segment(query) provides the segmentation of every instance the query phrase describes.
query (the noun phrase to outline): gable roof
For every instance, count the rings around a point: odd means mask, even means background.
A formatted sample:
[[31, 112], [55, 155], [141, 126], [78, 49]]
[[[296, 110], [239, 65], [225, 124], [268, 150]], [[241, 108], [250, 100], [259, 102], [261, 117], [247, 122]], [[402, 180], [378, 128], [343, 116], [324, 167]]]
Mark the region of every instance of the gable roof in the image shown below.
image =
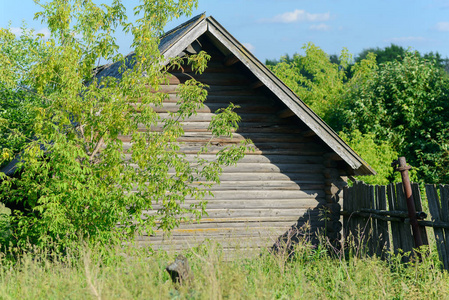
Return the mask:
[[[343, 141], [333, 129], [329, 126], [316, 114], [288, 87], [262, 63], [253, 55], [239, 42], [221, 25], [212, 17], [206, 17], [205, 14], [201, 14], [171, 30], [161, 37], [159, 48], [160, 52], [167, 58], [175, 57], [181, 53], [190, 45], [202, 35], [206, 34], [218, 42], [221, 50], [233, 55], [249, 69], [253, 74], [257, 78], [326, 144], [349, 165], [354, 172], [354, 175], [372, 175], [376, 173], [360, 156]], [[121, 76], [118, 71], [120, 64], [115, 63], [98, 70], [97, 77], [110, 76], [118, 78]], [[129, 62], [134, 53], [130, 53], [127, 57]]]

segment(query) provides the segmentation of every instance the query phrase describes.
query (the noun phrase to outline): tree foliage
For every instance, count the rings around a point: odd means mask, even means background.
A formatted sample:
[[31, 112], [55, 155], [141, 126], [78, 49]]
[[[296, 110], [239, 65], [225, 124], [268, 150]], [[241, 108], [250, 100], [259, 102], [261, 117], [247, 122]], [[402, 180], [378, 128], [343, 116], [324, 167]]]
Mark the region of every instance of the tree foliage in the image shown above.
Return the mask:
[[341, 138], [346, 141], [353, 150], [360, 154], [363, 158], [377, 173], [375, 176], [359, 176], [359, 179], [369, 184], [385, 185], [391, 182], [397, 182], [401, 180], [400, 173], [394, 171], [391, 165], [392, 160], [398, 158], [398, 153], [393, 148], [391, 144], [387, 142], [383, 142], [379, 143], [374, 133], [370, 132], [363, 134], [357, 129], [349, 133], [341, 132], [340, 133]]
[[346, 73], [345, 71], [349, 64], [352, 58], [346, 49], [342, 51], [339, 58], [341, 64], [336, 64], [331, 62], [328, 55], [322, 50], [311, 43], [304, 45], [305, 55], [295, 54], [291, 59], [287, 56], [282, 58], [281, 62], [271, 67], [272, 71], [298, 95], [301, 95], [301, 99], [319, 115], [326, 120], [330, 121], [333, 107], [338, 106], [345, 88]]
[[[359, 62], [367, 57], [369, 53], [375, 54], [377, 63], [382, 64], [395, 61], [404, 59], [407, 54], [410, 53], [410, 50], [398, 45], [392, 44], [384, 48], [378, 48], [380, 47], [372, 48], [368, 48], [359, 53], [355, 59], [356, 62]], [[449, 58], [443, 58], [440, 53], [436, 52], [430, 52], [422, 55], [417, 51], [412, 52], [418, 56], [422, 58], [427, 60], [432, 63], [436, 66], [443, 69], [447, 72], [449, 72]]]
[[45, 57], [49, 55], [47, 48], [40, 37], [35, 37], [33, 31], [27, 29], [23, 27], [21, 36], [17, 38], [7, 30], [0, 29], [0, 35], [2, 42], [0, 45], [0, 60], [2, 67], [0, 70], [0, 75], [3, 79], [0, 82], [0, 97], [1, 101], [0, 114], [0, 147], [1, 151], [0, 160], [0, 165], [5, 162], [11, 160], [15, 153], [18, 153], [33, 136], [33, 124], [36, 114], [37, 108], [41, 107], [45, 107], [45, 102], [41, 98], [30, 92], [28, 88], [33, 80], [32, 66], [38, 57]]
[[449, 84], [448, 75], [434, 59], [430, 60], [422, 57], [416, 52], [411, 52], [394, 45], [383, 51], [377, 49], [382, 55], [383, 63], [379, 63], [374, 52], [367, 50], [360, 55], [355, 64], [351, 65], [351, 55], [344, 49], [338, 59], [332, 58], [314, 44], [308, 44], [303, 47], [306, 55], [295, 54], [292, 59], [282, 61], [270, 68], [322, 118], [330, 125], [371, 165], [380, 173], [371, 179], [363, 178], [368, 182], [381, 184], [395, 180], [390, 170], [390, 162], [399, 155], [406, 157], [408, 162], [417, 168], [417, 179], [430, 183], [448, 182], [449, 148], [448, 142], [449, 109], [447, 100]]
[[[29, 98], [43, 104], [28, 106], [32, 117], [26, 130], [13, 125], [14, 120], [22, 120], [23, 116], [12, 117], [3, 113], [2, 132], [15, 132], [1, 147], [17, 154], [20, 149], [20, 176], [8, 177], [1, 173], [0, 200], [8, 206], [21, 208], [13, 211], [10, 221], [12, 233], [10, 242], [23, 246], [28, 242], [43, 246], [50, 240], [57, 240], [60, 246], [69, 246], [71, 242], [80, 238], [107, 243], [143, 231], [150, 235], [156, 227], [168, 231], [187, 219], [197, 219], [205, 214], [205, 202], [201, 201], [209, 186], [218, 180], [222, 165], [234, 164], [244, 154], [245, 143], [221, 150], [213, 162], [201, 160], [190, 162], [179, 151], [180, 147], [177, 140], [184, 132], [181, 122], [199, 109], [208, 94], [204, 85], [192, 79], [179, 86], [179, 110], [164, 119], [153, 109], [169, 96], [159, 91], [162, 84], [167, 84], [167, 69], [181, 63], [182, 58], [168, 59], [159, 53], [158, 45], [164, 27], [170, 19], [190, 12], [197, 2], [193, 0], [142, 1], [134, 10], [139, 19], [134, 23], [128, 22], [125, 8], [121, 0], [115, 0], [109, 5], [98, 5], [92, 0], [54, 0], [40, 5], [43, 10], [35, 15], [46, 23], [51, 33], [51, 39], [29, 36], [17, 38], [4, 28], [0, 36], [2, 68], [0, 79], [3, 92], [12, 94], [7, 100], [21, 105], [27, 103]], [[239, 120], [231, 107], [216, 116], [209, 129], [215, 134], [231, 135]], [[119, 55], [114, 33], [123, 29], [133, 36], [134, 55], [126, 58]], [[121, 78], [96, 77], [93, 70], [100, 59], [120, 64]], [[185, 59], [200, 73], [210, 57], [205, 53], [201, 52]], [[16, 54], [8, 50], [22, 44], [29, 44], [33, 54]], [[9, 147], [15, 137], [29, 140], [20, 147]], [[182, 204], [187, 197], [199, 200], [190, 206]], [[131, 149], [124, 146], [124, 136], [131, 136]], [[157, 209], [157, 214], [146, 214], [146, 209]], [[206, 152], [209, 145], [205, 145], [199, 153]]]
[[383, 64], [370, 80], [352, 90], [346, 102], [346, 130], [358, 129], [364, 133], [373, 132], [379, 140], [390, 142], [398, 153], [405, 156], [410, 164], [418, 168], [420, 179], [430, 183], [445, 182], [449, 180], [447, 168], [448, 162], [448, 146], [449, 104], [447, 100], [449, 85], [449, 79], [446, 73], [431, 62], [421, 58], [417, 54], [408, 52], [403, 59], [390, 62]]

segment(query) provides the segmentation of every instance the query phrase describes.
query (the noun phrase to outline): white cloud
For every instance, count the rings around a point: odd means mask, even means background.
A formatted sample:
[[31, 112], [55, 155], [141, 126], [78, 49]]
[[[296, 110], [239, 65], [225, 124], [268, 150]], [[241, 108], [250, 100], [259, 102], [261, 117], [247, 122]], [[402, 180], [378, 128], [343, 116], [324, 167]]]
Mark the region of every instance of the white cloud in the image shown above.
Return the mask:
[[[48, 39], [50, 36], [50, 32], [48, 28], [43, 28], [41, 29], [33, 32], [35, 36], [36, 35], [38, 34], [42, 34], [44, 35], [44, 39]], [[14, 27], [10, 27], [10, 31], [17, 36], [20, 36], [24, 33], [23, 32], [22, 28]]]
[[386, 38], [385, 42], [399, 43], [418, 42], [425, 42], [429, 40], [425, 38], [418, 36], [410, 36], [408, 37], [398, 37], [387, 39]]
[[323, 23], [319, 23], [321, 24], [314, 24], [310, 25], [309, 29], [311, 30], [318, 31], [327, 31], [331, 29], [331, 27]]
[[317, 13], [315, 14], [307, 12], [304, 10], [296, 9], [296, 10], [277, 15], [270, 19], [266, 19], [260, 20], [264, 22], [275, 23], [291, 23], [304, 21], [305, 22], [319, 22], [326, 21], [330, 19], [330, 12], [324, 13]]
[[251, 45], [253, 44], [247, 43], [243, 43], [243, 46], [246, 48], [251, 52], [253, 52], [255, 50], [255, 46]]
[[449, 32], [449, 22], [440, 22], [435, 25], [435, 30], [443, 32]]
[[22, 35], [22, 29], [17, 27], [10, 27], [10, 29], [11, 33], [12, 33], [18, 36]]
[[44, 35], [44, 39], [48, 39], [49, 38], [51, 33], [50, 32], [48, 28], [43, 28], [35, 32], [35, 34], [42, 34]]

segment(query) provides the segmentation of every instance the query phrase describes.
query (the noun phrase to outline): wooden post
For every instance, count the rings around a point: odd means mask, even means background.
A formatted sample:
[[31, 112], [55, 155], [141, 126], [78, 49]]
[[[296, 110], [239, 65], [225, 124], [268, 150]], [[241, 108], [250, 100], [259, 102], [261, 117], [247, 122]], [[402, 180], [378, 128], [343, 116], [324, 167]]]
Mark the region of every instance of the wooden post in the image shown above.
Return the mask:
[[415, 245], [415, 248], [418, 248], [423, 245], [421, 235], [418, 224], [416, 214], [415, 203], [413, 197], [408, 171], [412, 167], [407, 166], [405, 157], [399, 157], [397, 161], [394, 161], [392, 165], [397, 167], [395, 170], [401, 173], [402, 180], [405, 193], [409, 217], [412, 228]]

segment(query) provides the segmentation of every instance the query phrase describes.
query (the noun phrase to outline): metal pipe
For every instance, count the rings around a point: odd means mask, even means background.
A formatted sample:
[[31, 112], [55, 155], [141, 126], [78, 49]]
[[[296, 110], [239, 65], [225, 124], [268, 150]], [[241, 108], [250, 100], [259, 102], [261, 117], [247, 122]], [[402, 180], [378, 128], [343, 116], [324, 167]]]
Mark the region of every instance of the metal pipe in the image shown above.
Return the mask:
[[411, 186], [408, 171], [412, 167], [407, 166], [405, 157], [399, 157], [397, 161], [392, 163], [398, 166], [395, 171], [399, 171], [401, 174], [403, 186], [405, 192], [406, 200], [410, 222], [412, 229], [415, 244], [415, 248], [418, 248], [423, 245], [422, 239], [417, 219], [417, 217]]

